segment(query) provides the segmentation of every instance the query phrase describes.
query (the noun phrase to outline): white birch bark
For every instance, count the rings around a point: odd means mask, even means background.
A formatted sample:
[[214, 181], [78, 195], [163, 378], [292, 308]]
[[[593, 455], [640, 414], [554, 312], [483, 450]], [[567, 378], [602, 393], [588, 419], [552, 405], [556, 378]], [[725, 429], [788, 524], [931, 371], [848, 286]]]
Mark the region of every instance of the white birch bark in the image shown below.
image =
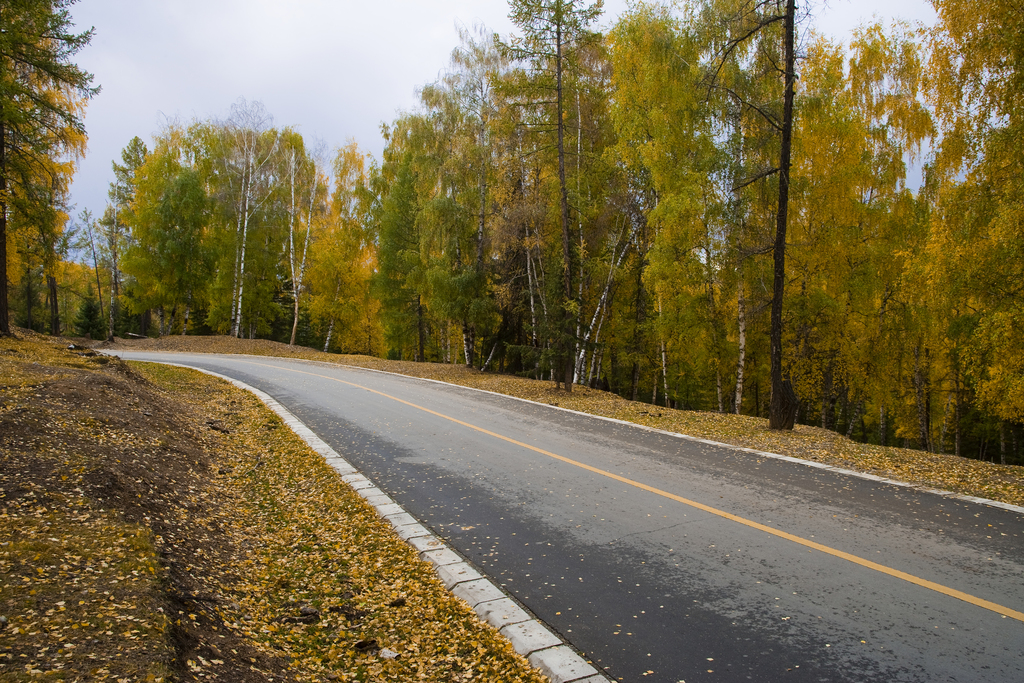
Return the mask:
[[742, 264], [740, 265], [737, 300], [738, 306], [738, 356], [736, 376], [735, 407], [734, 411], [737, 415], [741, 414], [744, 383], [745, 361], [746, 331], [745, 299]]
[[236, 230], [240, 230], [240, 242], [237, 248], [237, 261], [232, 309], [231, 334], [236, 337], [240, 336], [242, 325], [247, 242], [249, 223], [254, 214], [271, 195], [273, 187], [267, 175], [267, 165], [276, 155], [280, 140], [277, 131], [273, 131], [273, 140], [269, 146], [263, 145], [263, 134], [270, 129], [272, 119], [259, 102], [250, 103], [240, 100], [232, 106], [232, 115], [226, 125], [233, 154], [226, 172], [240, 177], [239, 194], [236, 200]]
[[578, 343], [574, 375], [574, 382], [578, 382], [584, 366], [586, 347], [590, 340], [590, 336], [598, 319], [607, 304], [608, 296], [614, 281], [614, 275], [621, 263], [636, 232], [636, 226], [634, 225], [629, 237], [623, 245], [621, 250], [617, 254], [619, 234], [613, 243], [608, 275], [600, 298], [593, 315], [589, 326], [582, 332], [582, 336], [577, 333]]

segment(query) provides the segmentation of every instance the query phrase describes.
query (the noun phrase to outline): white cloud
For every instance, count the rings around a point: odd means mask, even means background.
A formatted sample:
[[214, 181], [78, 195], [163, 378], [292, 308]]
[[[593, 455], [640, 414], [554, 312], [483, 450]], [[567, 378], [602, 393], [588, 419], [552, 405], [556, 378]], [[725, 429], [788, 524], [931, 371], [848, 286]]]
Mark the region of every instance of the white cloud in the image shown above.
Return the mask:
[[[455, 21], [470, 26], [479, 22], [505, 35], [512, 29], [505, 0], [232, 0], [87, 0], [72, 6], [78, 28], [96, 27], [94, 41], [79, 54], [78, 64], [93, 73], [103, 90], [90, 104], [86, 117], [90, 148], [72, 187], [72, 202], [102, 214], [112, 161], [135, 134], [148, 141], [168, 118], [191, 119], [227, 116], [230, 105], [240, 97], [262, 101], [279, 126], [291, 125], [307, 136], [321, 137], [333, 148], [354, 137], [364, 149], [380, 156], [380, 122], [392, 120], [398, 110], [415, 107], [415, 89], [437, 78], [457, 42]], [[817, 25], [839, 38], [872, 14], [927, 20], [933, 15], [924, 1], [833, 0], [815, 10]], [[627, 0], [605, 0], [605, 27], [627, 8]]]

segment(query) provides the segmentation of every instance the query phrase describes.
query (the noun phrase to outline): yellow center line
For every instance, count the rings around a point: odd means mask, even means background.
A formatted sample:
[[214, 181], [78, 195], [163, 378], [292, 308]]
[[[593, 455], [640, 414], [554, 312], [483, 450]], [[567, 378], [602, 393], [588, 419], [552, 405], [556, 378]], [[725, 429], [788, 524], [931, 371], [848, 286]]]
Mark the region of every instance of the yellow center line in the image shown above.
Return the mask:
[[249, 361], [251, 364], [326, 379], [367, 391], [506, 442], [588, 471], [706, 512], [711, 514], [847, 561], [930, 590], [949, 596], [1014, 619], [1024, 622], [1024, 613], [969, 594], [860, 557], [733, 514], [643, 483], [525, 443], [371, 388], [329, 376]]

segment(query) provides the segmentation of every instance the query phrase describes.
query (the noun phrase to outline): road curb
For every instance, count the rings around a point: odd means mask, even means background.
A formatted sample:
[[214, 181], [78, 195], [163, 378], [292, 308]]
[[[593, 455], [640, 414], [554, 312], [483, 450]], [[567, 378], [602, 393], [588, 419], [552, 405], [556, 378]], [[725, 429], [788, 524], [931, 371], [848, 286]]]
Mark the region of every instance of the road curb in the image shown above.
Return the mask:
[[432, 563], [436, 573], [448, 590], [468, 604], [482, 621], [491, 625], [535, 668], [555, 683], [611, 683], [611, 679], [603, 675], [557, 634], [536, 618], [532, 617], [501, 588], [478, 571], [360, 472], [275, 399], [268, 394], [243, 382], [215, 372], [182, 364], [161, 362], [166, 365], [191, 369], [216, 377], [253, 394], [284, 421], [287, 426], [341, 475], [341, 479], [376, 509], [379, 515], [390, 523], [398, 536], [411, 545], [423, 559]]

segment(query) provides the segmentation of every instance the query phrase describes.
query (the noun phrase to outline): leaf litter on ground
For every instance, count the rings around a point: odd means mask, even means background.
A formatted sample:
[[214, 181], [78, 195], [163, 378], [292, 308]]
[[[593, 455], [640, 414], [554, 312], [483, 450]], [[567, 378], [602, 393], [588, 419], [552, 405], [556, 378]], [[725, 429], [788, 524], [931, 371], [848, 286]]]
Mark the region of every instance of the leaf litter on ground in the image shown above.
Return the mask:
[[200, 372], [146, 363], [129, 364], [22, 330], [19, 339], [0, 339], [0, 617], [0, 680], [96, 680], [359, 681], [516, 681], [540, 683], [546, 679], [464, 603], [447, 592], [432, 570], [337, 474], [252, 395]]

